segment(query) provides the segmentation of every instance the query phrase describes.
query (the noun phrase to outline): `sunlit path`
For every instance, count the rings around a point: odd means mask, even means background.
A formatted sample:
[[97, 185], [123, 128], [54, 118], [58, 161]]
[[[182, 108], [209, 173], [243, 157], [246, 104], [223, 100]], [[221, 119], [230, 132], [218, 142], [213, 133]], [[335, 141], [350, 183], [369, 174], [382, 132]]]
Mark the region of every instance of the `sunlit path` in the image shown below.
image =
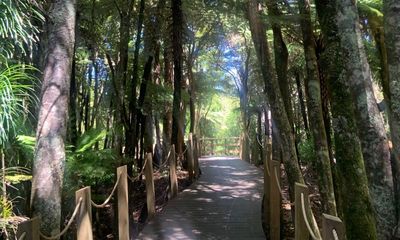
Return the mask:
[[202, 175], [199, 180], [183, 192], [175, 199], [170, 201], [162, 213], [158, 215], [147, 225], [139, 236], [139, 239], [265, 239], [261, 225], [261, 206], [263, 187], [263, 175], [261, 170], [245, 162], [235, 158], [219, 157], [201, 159]]

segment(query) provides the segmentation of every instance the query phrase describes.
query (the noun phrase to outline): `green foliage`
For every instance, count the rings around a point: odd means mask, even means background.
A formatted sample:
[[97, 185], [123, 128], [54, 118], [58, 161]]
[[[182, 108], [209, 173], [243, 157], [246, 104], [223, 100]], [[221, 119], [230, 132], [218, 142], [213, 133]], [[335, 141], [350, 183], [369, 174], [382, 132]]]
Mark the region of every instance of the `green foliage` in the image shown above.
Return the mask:
[[302, 162], [302, 163], [311, 164], [315, 163], [316, 159], [317, 161], [317, 156], [314, 147], [314, 140], [312, 138], [306, 139], [305, 139], [298, 144], [300, 158]]
[[103, 140], [107, 133], [105, 130], [95, 129], [91, 129], [87, 131], [78, 139], [78, 140], [75, 152], [73, 153], [75, 154], [79, 154], [84, 152], [92, 148], [95, 144], [101, 140]]
[[35, 5], [31, 1], [15, 0], [2, 0], [0, 3], [0, 54], [11, 56], [14, 51], [18, 50], [25, 53], [27, 46], [31, 46], [33, 42], [37, 40], [35, 35], [38, 31], [37, 27], [33, 25], [31, 20], [35, 20], [36, 22], [40, 22], [44, 21], [42, 14], [38, 11]]
[[76, 190], [76, 186], [95, 186], [99, 184], [105, 184], [111, 182], [115, 171], [115, 160], [118, 158], [113, 149], [95, 149], [95, 145], [100, 141], [103, 141], [107, 134], [106, 131], [98, 129], [91, 129], [83, 134], [78, 140], [76, 151], [67, 151], [67, 169], [66, 178], [67, 184], [72, 190]]
[[30, 85], [22, 84], [21, 82], [28, 79], [33, 81], [34, 77], [27, 71], [34, 71], [34, 68], [24, 65], [18, 64], [9, 66], [1, 61], [0, 64], [0, 146], [4, 147], [5, 143], [9, 140], [10, 132], [14, 132], [15, 127], [18, 117], [22, 115], [25, 111], [24, 103], [32, 94], [32, 89]]

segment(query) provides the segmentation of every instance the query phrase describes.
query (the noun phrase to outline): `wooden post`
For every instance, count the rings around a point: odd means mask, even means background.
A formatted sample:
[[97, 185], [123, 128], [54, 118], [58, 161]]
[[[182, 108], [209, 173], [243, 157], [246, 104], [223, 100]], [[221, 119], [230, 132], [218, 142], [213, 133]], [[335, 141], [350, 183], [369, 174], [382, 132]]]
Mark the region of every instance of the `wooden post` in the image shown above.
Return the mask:
[[[337, 240], [335, 239], [344, 240], [345, 238], [345, 232], [343, 223], [340, 218], [331, 215], [325, 214], [323, 214], [322, 225], [323, 236], [322, 240]], [[336, 233], [337, 238], [335, 238], [334, 233], [335, 235], [334, 230]]]
[[196, 179], [199, 175], [199, 168], [200, 170], [199, 161], [199, 155], [198, 140], [196, 135], [193, 135], [193, 143], [194, 149], [193, 147], [194, 163], [194, 169], [195, 177]]
[[173, 198], [177, 196], [178, 192], [178, 184], [176, 170], [176, 162], [175, 149], [175, 145], [172, 145], [171, 148], [171, 152], [169, 160], [169, 169], [170, 187], [170, 198]]
[[[264, 191], [263, 204], [264, 208], [263, 209], [264, 221], [265, 227], [269, 228], [270, 230], [270, 208], [271, 210], [270, 204], [271, 184], [272, 180], [271, 179], [271, 170], [269, 170], [271, 165], [272, 157], [272, 152], [270, 152], [270, 148], [271, 146], [266, 142], [265, 146], [266, 152], [268, 154], [265, 155], [264, 162], [264, 172], [263, 170], [264, 176]], [[269, 238], [270, 231], [268, 231], [268, 235], [267, 237]]]
[[147, 201], [148, 217], [149, 219], [155, 216], [155, 195], [154, 184], [153, 171], [152, 154], [147, 152], [146, 156], [147, 162], [146, 160], [145, 171], [146, 191]]
[[[37, 217], [30, 219], [23, 222], [18, 225], [18, 231], [17, 229], [16, 239], [27, 240], [40, 240], [40, 219]], [[24, 234], [24, 238], [23, 236]]]
[[304, 220], [308, 216], [303, 216], [302, 205], [301, 194], [303, 194], [304, 200], [304, 208], [307, 210], [309, 207], [309, 202], [308, 198], [309, 194], [308, 188], [306, 185], [302, 184], [296, 182], [295, 185], [295, 240], [309, 240], [310, 236], [309, 229], [308, 231], [307, 226]]
[[211, 139], [211, 155], [214, 155], [214, 139]]
[[281, 201], [281, 195], [280, 190], [278, 186], [278, 183], [280, 186], [280, 163], [277, 161], [272, 161], [272, 159], [268, 159], [270, 160], [270, 168], [271, 183], [269, 189], [270, 187], [270, 200], [269, 198], [270, 204], [270, 239], [280, 239], [280, 221]]
[[80, 208], [78, 212], [77, 219], [77, 240], [93, 240], [92, 224], [91, 193], [91, 189], [90, 187], [86, 187], [76, 191], [76, 204], [80, 203], [79, 202], [79, 199], [82, 198], [82, 200]]
[[228, 155], [227, 152], [227, 140], [225, 137], [224, 142], [225, 155], [227, 156]]
[[188, 165], [189, 179], [192, 180], [194, 179], [194, 166], [193, 151], [193, 147], [192, 149], [193, 144], [192, 133], [190, 133], [189, 138], [187, 145], [188, 149], [187, 148], [188, 154], [187, 153], [188, 159]]
[[117, 176], [119, 176], [118, 189], [118, 215], [119, 235], [119, 240], [129, 240], [129, 213], [128, 192], [127, 171], [127, 165], [117, 168]]

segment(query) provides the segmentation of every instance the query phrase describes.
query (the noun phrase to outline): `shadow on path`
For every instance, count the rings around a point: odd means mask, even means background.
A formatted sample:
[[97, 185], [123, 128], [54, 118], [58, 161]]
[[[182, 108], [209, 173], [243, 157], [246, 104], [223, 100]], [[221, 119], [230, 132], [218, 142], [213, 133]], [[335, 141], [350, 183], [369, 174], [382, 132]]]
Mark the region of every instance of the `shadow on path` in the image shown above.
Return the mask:
[[140, 234], [138, 239], [169, 239], [173, 240], [184, 239], [265, 239], [262, 229], [261, 220], [261, 205], [263, 189], [263, 174], [261, 170], [247, 163], [236, 158], [222, 157], [200, 158], [200, 161], [203, 174], [198, 181], [178, 195], [176, 199], [171, 200], [165, 208], [163, 212], [150, 221]]

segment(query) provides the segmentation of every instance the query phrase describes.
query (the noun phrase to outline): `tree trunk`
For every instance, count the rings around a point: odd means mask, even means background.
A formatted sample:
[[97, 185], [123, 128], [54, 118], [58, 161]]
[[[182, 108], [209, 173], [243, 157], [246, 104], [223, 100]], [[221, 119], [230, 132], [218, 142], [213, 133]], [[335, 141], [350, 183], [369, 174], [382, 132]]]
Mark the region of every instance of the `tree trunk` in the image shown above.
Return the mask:
[[340, 39], [339, 39], [337, 27], [332, 23], [336, 22], [336, 16], [337, 10], [335, 1], [323, 0], [317, 0], [316, 5], [321, 28], [326, 40], [326, 48], [324, 52], [321, 56], [321, 65], [325, 70], [331, 95], [331, 105], [335, 142], [335, 151], [337, 163], [337, 168], [340, 191], [334, 194], [338, 195], [339, 202], [342, 207], [347, 239], [376, 239], [376, 230], [375, 221], [368, 188], [368, 181], [366, 176], [361, 147], [356, 130], [353, 102], [342, 73], [344, 67], [343, 62], [343, 56], [339, 48]]
[[267, 0], [268, 12], [269, 15], [275, 17], [272, 21], [272, 27], [274, 42], [273, 40], [274, 46], [275, 65], [278, 82], [284, 103], [286, 112], [291, 126], [293, 127], [294, 125], [293, 111], [291, 101], [288, 78], [287, 79], [288, 59], [288, 50], [283, 38], [281, 27], [278, 19], [282, 15], [279, 9], [278, 10], [277, 0]]
[[299, 71], [296, 71], [295, 74], [296, 83], [297, 89], [300, 105], [300, 109], [304, 125], [304, 128], [306, 132], [309, 132], [309, 127], [306, 110], [305, 103], [302, 86], [301, 84], [301, 80]]
[[138, 76], [139, 60], [139, 54], [141, 41], [142, 37], [142, 33], [144, 17], [145, 1], [141, 0], [140, 3], [139, 12], [136, 35], [134, 55], [133, 62], [133, 69], [132, 76], [130, 82], [130, 86], [128, 91], [129, 105], [129, 120], [128, 118], [129, 123], [127, 128], [125, 131], [126, 137], [125, 141], [126, 149], [126, 154], [131, 160], [130, 164], [133, 164], [133, 160], [135, 153], [135, 147], [137, 146], [138, 136], [138, 132], [136, 131], [137, 127], [136, 127], [138, 119], [137, 104], [136, 105], [137, 97], [137, 93], [136, 93], [139, 75]]
[[172, 44], [173, 48], [174, 68], [174, 83], [173, 106], [172, 136], [172, 144], [175, 144], [178, 154], [181, 154], [183, 151], [182, 147], [183, 129], [181, 118], [181, 116], [183, 109], [182, 96], [181, 92], [183, 83], [183, 77], [182, 58], [183, 50], [182, 46], [183, 28], [183, 23], [182, 0], [171, 0], [172, 18]]
[[345, 57], [344, 58], [347, 82], [356, 108], [355, 114], [358, 127], [358, 134], [360, 138], [363, 151], [364, 162], [369, 183], [369, 188], [373, 206], [376, 214], [378, 239], [390, 239], [395, 222], [395, 213], [393, 191], [393, 182], [390, 164], [390, 154], [389, 147], [382, 117], [377, 105], [372, 86], [372, 77], [368, 62], [366, 57], [359, 27], [359, 22], [356, 5], [350, 0], [339, 1], [338, 12], [336, 16], [341, 47]]
[[65, 161], [65, 142], [67, 127], [68, 107], [71, 71], [73, 57], [75, 36], [75, 0], [66, 0], [62, 1], [53, 1], [50, 5], [47, 21], [48, 44], [43, 77], [40, 108], [39, 118], [36, 137], [37, 141], [33, 166], [32, 192], [31, 199], [32, 199], [33, 215], [41, 217], [41, 231], [47, 235], [52, 235], [56, 234], [60, 231], [61, 209], [62, 205], [61, 200]]
[[306, 62], [307, 73], [308, 81], [307, 80], [308, 97], [307, 101], [309, 118], [311, 122], [311, 127], [317, 159], [316, 165], [319, 178], [319, 188], [322, 200], [323, 211], [328, 214], [337, 216], [335, 199], [330, 162], [327, 138], [322, 111], [321, 94], [319, 78], [319, 74], [315, 46], [315, 41], [312, 28], [310, 6], [309, 0], [300, 0], [298, 1], [301, 18], [300, 22], [303, 38], [303, 43]]
[[391, 138], [393, 146], [392, 151], [392, 167], [395, 190], [397, 214], [397, 221], [398, 223], [396, 236], [399, 236], [400, 216], [400, 44], [400, 24], [399, 26], [400, 16], [399, 12], [400, 6], [400, 2], [393, 0], [384, 0], [384, 13], [385, 35], [387, 51], [387, 57], [389, 78], [390, 94], [391, 103], [390, 107], [392, 115], [389, 117], [390, 125]]

